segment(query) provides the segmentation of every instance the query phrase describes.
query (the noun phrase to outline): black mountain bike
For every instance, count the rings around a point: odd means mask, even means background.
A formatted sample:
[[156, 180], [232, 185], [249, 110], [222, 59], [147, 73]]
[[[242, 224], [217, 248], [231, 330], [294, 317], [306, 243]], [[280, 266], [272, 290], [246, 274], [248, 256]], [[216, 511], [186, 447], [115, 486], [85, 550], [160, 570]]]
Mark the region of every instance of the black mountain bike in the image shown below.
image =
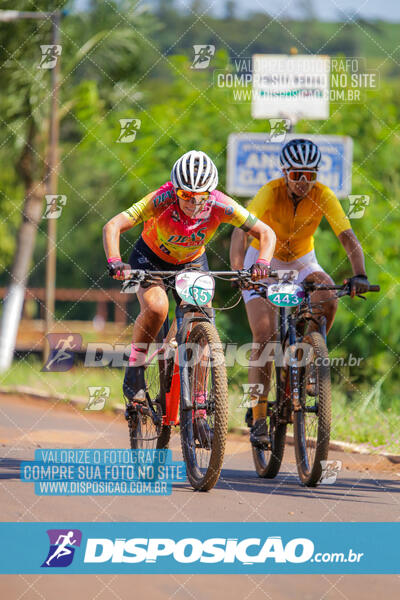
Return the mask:
[[[265, 449], [252, 447], [253, 458], [257, 474], [265, 478], [274, 478], [279, 472], [284, 452], [287, 424], [293, 424], [295, 453], [298, 473], [302, 483], [307, 486], [314, 487], [320, 482], [322, 471], [322, 462], [327, 460], [329, 447], [331, 418], [331, 385], [329, 357], [326, 341], [326, 323], [321, 311], [321, 302], [311, 303], [311, 292], [318, 290], [336, 290], [338, 299], [350, 293], [349, 285], [329, 285], [306, 282], [296, 285], [286, 279], [276, 285], [256, 283], [257, 291], [279, 308], [279, 338], [283, 360], [275, 361], [272, 365], [271, 379], [267, 404], [267, 423], [271, 442], [269, 448]], [[368, 291], [375, 292], [381, 291], [379, 285], [371, 285]], [[251, 413], [247, 413], [247, 421], [251, 423]]]

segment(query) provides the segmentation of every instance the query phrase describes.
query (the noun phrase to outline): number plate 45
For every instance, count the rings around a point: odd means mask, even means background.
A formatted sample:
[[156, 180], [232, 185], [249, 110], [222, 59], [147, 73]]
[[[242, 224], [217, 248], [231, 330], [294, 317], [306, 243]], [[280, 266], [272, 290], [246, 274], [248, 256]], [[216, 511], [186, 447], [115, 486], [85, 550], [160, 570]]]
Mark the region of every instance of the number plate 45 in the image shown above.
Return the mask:
[[304, 292], [301, 286], [290, 283], [282, 283], [280, 284], [273, 284], [268, 287], [267, 296], [269, 301], [274, 305], [280, 307], [294, 307], [300, 305], [304, 299]]

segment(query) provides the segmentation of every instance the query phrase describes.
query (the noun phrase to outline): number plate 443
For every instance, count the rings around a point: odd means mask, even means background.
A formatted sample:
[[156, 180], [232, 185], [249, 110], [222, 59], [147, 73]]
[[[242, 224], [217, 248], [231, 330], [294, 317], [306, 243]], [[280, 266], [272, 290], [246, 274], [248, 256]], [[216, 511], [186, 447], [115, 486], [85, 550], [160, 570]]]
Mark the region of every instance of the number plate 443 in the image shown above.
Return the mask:
[[300, 305], [304, 299], [304, 292], [301, 286], [290, 283], [282, 283], [280, 284], [273, 284], [268, 287], [267, 296], [269, 301], [274, 305], [280, 307], [294, 307]]

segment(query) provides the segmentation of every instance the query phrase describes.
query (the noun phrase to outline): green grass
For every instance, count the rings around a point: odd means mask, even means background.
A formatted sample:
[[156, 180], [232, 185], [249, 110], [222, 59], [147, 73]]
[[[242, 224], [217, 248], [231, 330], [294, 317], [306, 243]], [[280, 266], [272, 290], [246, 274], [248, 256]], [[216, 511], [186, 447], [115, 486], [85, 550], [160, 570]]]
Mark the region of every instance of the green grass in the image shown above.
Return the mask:
[[23, 361], [15, 361], [10, 369], [5, 373], [0, 376], [0, 386], [6, 386], [21, 385], [41, 390], [50, 394], [57, 393], [64, 394], [68, 396], [75, 396], [86, 397], [89, 401], [89, 395], [88, 386], [108, 386], [111, 388], [110, 393], [111, 403], [106, 404], [106, 408], [111, 408], [111, 406], [122, 402], [122, 393], [121, 389], [123, 377], [123, 369], [85, 368], [81, 366], [74, 367], [70, 370], [65, 372], [41, 372], [43, 363], [37, 359], [31, 359]]
[[[352, 399], [348, 400], [338, 387], [334, 385], [332, 403], [332, 424], [331, 439], [366, 444], [373, 450], [400, 454], [400, 415], [395, 410], [382, 410], [380, 397], [373, 398], [367, 405], [361, 401]], [[23, 385], [51, 393], [58, 393], [89, 398], [88, 386], [109, 386], [111, 390], [111, 400], [108, 407], [122, 402], [122, 387], [123, 369], [111, 369], [75, 367], [69, 371], [58, 373], [41, 373], [42, 362], [33, 359], [28, 361], [15, 361], [9, 371], [0, 376], [0, 386]], [[245, 408], [241, 408], [242, 392], [241, 383], [246, 383], [246, 369], [230, 368], [228, 372], [229, 383], [230, 429], [244, 426]]]
[[[375, 404], [364, 407], [362, 402], [355, 400], [347, 400], [340, 390], [333, 386], [332, 401], [332, 416], [331, 439], [354, 443], [366, 444], [373, 451], [400, 454], [400, 415], [390, 409], [384, 410]], [[229, 400], [230, 404], [230, 418], [229, 423], [230, 427], [241, 427], [245, 426], [244, 420], [245, 408], [240, 408], [242, 391], [238, 384], [232, 384], [230, 388]]]

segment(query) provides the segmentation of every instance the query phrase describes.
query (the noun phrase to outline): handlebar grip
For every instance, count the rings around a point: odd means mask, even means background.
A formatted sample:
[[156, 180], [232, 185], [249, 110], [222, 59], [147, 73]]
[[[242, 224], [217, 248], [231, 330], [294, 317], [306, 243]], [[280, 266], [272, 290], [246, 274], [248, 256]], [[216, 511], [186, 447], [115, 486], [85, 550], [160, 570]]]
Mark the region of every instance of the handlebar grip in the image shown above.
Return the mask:
[[380, 286], [378, 285], [370, 285], [368, 289], [368, 291], [373, 292], [379, 292], [380, 290]]

